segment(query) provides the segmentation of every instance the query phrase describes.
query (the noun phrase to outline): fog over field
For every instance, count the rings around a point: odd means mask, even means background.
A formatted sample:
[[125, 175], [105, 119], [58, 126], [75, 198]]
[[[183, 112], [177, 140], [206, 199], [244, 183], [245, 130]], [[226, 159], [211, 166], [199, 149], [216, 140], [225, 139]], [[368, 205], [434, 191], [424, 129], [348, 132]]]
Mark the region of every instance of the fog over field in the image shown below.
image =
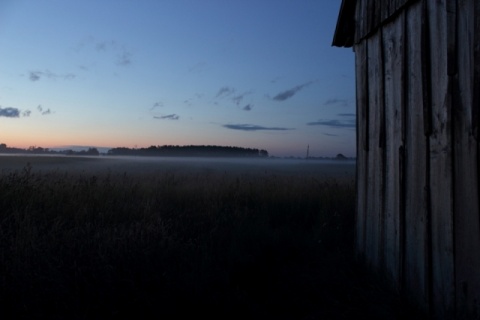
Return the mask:
[[114, 173], [123, 172], [130, 174], [143, 174], [169, 172], [188, 173], [214, 173], [237, 174], [265, 174], [312, 175], [320, 177], [347, 178], [353, 178], [355, 174], [355, 160], [315, 160], [287, 159], [215, 158], [171, 157], [112, 157], [108, 156], [96, 157], [82, 157], [55, 155], [0, 155], [0, 171], [5, 172], [20, 170], [29, 165], [33, 171], [58, 171], [81, 172], [97, 174], [110, 172]]
[[198, 318], [219, 319], [348, 319], [361, 315], [369, 319], [412, 319], [410, 310], [402, 305], [396, 293], [384, 290], [380, 282], [356, 264], [353, 251], [355, 198], [355, 162], [350, 160], [308, 160], [292, 159], [132, 157], [37, 155], [1, 155], [0, 160], [0, 289], [0, 319], [115, 319], [122, 315], [127, 318], [153, 319], [152, 315], [170, 319]]

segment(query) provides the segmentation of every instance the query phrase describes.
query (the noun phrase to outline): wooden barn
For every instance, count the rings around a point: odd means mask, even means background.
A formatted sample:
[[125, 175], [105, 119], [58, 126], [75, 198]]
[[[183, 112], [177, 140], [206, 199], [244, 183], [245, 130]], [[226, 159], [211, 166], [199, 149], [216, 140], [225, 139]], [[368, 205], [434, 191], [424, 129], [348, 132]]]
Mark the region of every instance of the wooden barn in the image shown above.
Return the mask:
[[371, 268], [384, 274], [391, 285], [434, 318], [455, 319], [480, 318], [480, 223], [479, 200], [480, 48], [480, 0], [343, 0], [333, 41], [333, 46], [352, 47], [355, 53], [357, 118], [357, 179], [356, 250], [358, 257]]

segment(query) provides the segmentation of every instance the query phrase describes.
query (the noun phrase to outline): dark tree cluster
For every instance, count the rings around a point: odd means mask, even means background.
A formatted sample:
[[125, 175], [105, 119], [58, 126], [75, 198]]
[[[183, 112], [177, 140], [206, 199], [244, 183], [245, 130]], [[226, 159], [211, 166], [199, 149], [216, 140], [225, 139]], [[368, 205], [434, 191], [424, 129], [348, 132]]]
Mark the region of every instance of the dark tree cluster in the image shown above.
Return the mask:
[[1, 143], [0, 146], [0, 153], [19, 154], [45, 154], [58, 153], [55, 151], [51, 150], [47, 148], [38, 147], [34, 146], [30, 146], [29, 148], [25, 149], [13, 147], [8, 147], [5, 143]]
[[128, 156], [132, 155], [137, 156], [177, 156], [181, 157], [185, 156], [190, 157], [258, 157], [267, 158], [269, 153], [265, 150], [261, 150], [252, 148], [247, 148], [227, 146], [195, 145], [180, 146], [176, 145], [166, 145], [162, 146], [151, 146], [147, 148], [134, 148], [134, 149], [123, 147], [110, 149], [107, 153], [108, 155], [119, 156]]
[[29, 148], [25, 149], [12, 147], [8, 147], [5, 143], [0, 143], [0, 153], [9, 154], [61, 154], [68, 155], [91, 156], [98, 156], [100, 155], [99, 151], [95, 148], [88, 148], [88, 150], [75, 151], [70, 149], [57, 151], [35, 146], [30, 146]]
[[88, 150], [75, 151], [71, 150], [66, 150], [61, 153], [65, 153], [67, 155], [71, 155], [90, 156], [98, 156], [100, 155], [99, 151], [95, 148], [88, 148]]

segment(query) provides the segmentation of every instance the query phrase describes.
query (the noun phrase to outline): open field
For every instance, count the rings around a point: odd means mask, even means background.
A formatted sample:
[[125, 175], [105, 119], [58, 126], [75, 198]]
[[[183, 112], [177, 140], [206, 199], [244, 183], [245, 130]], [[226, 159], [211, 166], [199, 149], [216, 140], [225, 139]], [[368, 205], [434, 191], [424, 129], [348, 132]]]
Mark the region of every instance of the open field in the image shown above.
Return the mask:
[[266, 174], [297, 175], [301, 174], [327, 178], [353, 179], [355, 172], [355, 162], [350, 160], [345, 161], [327, 160], [322, 161], [318, 160], [307, 161], [303, 160], [248, 158], [211, 158], [169, 157], [133, 157], [109, 156], [79, 157], [59, 155], [0, 155], [0, 170], [4, 172], [15, 170], [21, 170], [29, 163], [34, 171], [61, 171], [94, 173], [117, 172], [140, 173], [158, 173], [171, 172], [192, 173]]
[[126, 159], [7, 156], [0, 159], [0, 318], [101, 319], [129, 317], [177, 319], [189, 316], [230, 319], [336, 319], [366, 316], [377, 319], [411, 317], [418, 315], [402, 305], [396, 296], [354, 263], [352, 249], [355, 195], [353, 163], [288, 162], [236, 160], [176, 159]]

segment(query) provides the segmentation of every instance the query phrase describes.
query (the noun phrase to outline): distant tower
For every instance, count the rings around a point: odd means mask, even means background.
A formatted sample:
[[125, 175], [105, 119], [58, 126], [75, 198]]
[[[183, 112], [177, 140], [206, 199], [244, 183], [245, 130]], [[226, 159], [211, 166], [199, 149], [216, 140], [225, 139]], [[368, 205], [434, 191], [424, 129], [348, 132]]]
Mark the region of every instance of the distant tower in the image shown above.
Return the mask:
[[309, 145], [307, 145], [306, 159], [309, 159]]

